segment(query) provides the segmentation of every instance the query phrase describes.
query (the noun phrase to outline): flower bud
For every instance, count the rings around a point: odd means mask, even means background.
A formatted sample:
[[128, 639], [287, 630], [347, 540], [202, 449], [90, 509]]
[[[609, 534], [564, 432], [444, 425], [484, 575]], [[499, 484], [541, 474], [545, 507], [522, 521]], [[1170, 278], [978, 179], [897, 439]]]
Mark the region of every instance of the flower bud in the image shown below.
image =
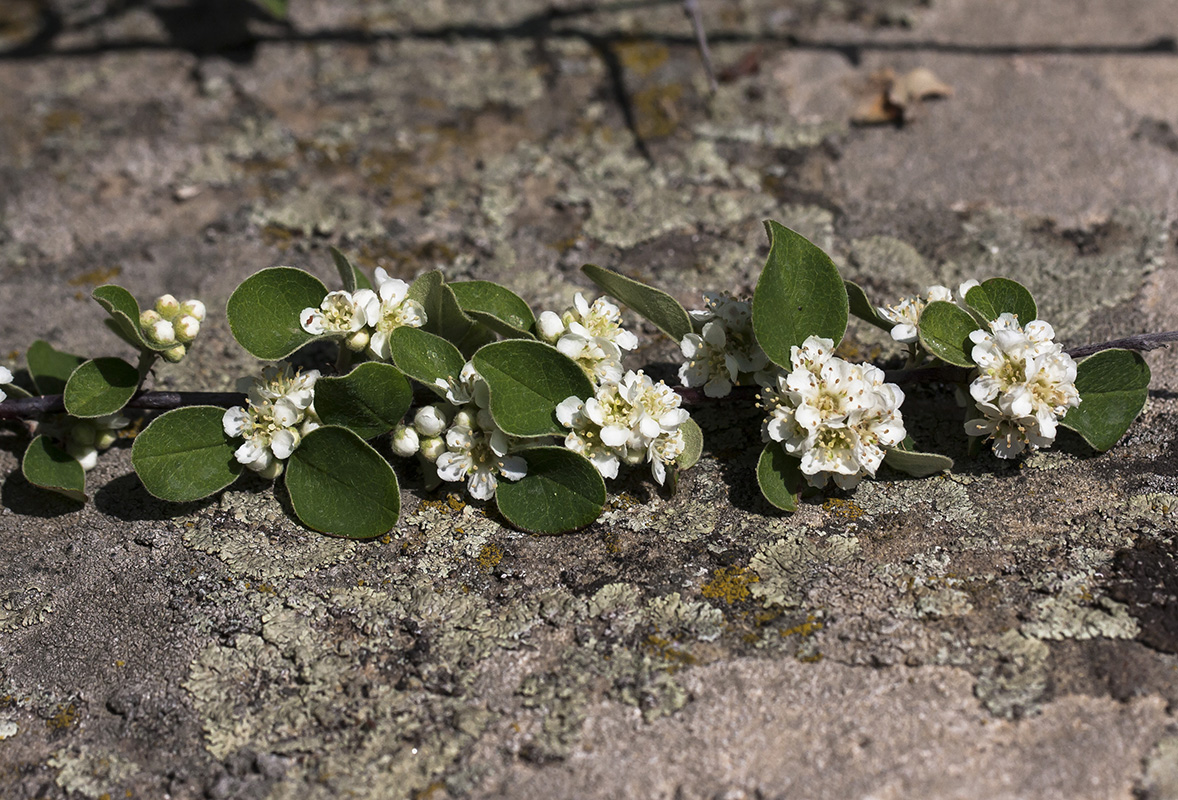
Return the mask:
[[165, 294], [156, 299], [155, 310], [166, 320], [171, 320], [179, 313], [180, 309], [179, 301], [172, 294]]
[[174, 323], [175, 336], [178, 342], [186, 344], [192, 342], [198, 334], [200, 330], [200, 321], [194, 316], [184, 314], [177, 317]]
[[420, 435], [426, 437], [437, 437], [446, 429], [447, 421], [445, 416], [437, 406], [424, 406], [417, 411], [414, 417], [413, 426]]
[[565, 331], [565, 325], [557, 315], [551, 311], [544, 311], [537, 320], [537, 327], [542, 339], [549, 342], [554, 341], [560, 337]]
[[179, 313], [193, 317], [199, 322], [203, 322], [206, 315], [206, 307], [200, 300], [194, 299], [189, 299], [180, 304], [179, 309]]
[[171, 363], [178, 363], [186, 356], [187, 348], [182, 344], [178, 344], [173, 347], [163, 352], [162, 355], [165, 360]]
[[392, 432], [391, 441], [392, 450], [397, 455], [403, 457], [409, 457], [417, 453], [420, 447], [420, 440], [417, 431], [413, 428], [399, 423]]
[[477, 417], [476, 412], [464, 407], [454, 416], [452, 424], [455, 426], [465, 427], [471, 430], [477, 429]]
[[139, 319], [140, 327], [145, 330], [150, 328], [163, 319], [161, 315], [153, 309], [148, 309], [143, 311], [142, 311]]
[[350, 350], [354, 352], [362, 352], [368, 345], [371, 338], [367, 330], [359, 330], [345, 338], [345, 346]]
[[70, 456], [76, 459], [85, 471], [89, 471], [97, 465], [98, 455], [97, 449], [91, 445], [81, 445], [71, 441], [66, 444], [66, 449]]
[[168, 345], [176, 342], [175, 330], [171, 322], [163, 319], [159, 319], [150, 326], [143, 330], [143, 334], [147, 341], [154, 345]]
[[73, 426], [69, 433], [69, 441], [81, 447], [94, 446], [97, 434], [96, 426], [91, 422], [84, 421]]
[[447, 448], [443, 439], [439, 437], [432, 437], [420, 441], [420, 453], [429, 462], [435, 462], [441, 454], [447, 452]]
[[261, 470], [257, 471], [257, 474], [264, 479], [269, 480], [275, 479], [281, 475], [284, 469], [284, 462], [274, 458], [266, 467]]
[[94, 445], [99, 450], [105, 450], [112, 446], [118, 438], [116, 433], [111, 430], [101, 430], [96, 435]]

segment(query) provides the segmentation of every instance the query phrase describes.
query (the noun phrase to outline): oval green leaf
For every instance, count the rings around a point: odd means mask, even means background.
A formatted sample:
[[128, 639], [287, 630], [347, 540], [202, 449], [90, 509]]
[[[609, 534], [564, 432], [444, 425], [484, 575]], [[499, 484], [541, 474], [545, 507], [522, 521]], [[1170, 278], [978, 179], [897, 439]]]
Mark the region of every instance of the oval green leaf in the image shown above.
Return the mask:
[[526, 302], [517, 295], [504, 287], [489, 281], [464, 281], [449, 284], [460, 306], [468, 315], [504, 336], [518, 338], [522, 335], [530, 337], [535, 321], [534, 314]]
[[315, 338], [301, 327], [299, 318], [302, 311], [309, 307], [318, 308], [328, 292], [323, 283], [317, 278], [303, 271], [289, 267], [274, 267], [261, 270], [248, 278], [237, 287], [229, 299], [227, 307], [227, 316], [233, 336], [242, 347], [256, 357], [263, 360], [278, 360], [286, 357]]
[[516, 482], [499, 480], [496, 490], [496, 502], [500, 512], [513, 526], [529, 532], [549, 534], [562, 533], [584, 527], [596, 520], [603, 510], [606, 498], [605, 484], [599, 472], [586, 458], [563, 447], [537, 447], [518, 452], [527, 462], [527, 475]]
[[426, 386], [443, 398], [446, 394], [446, 389], [439, 387], [436, 382], [442, 380], [448, 384], [457, 380], [467, 361], [454, 345], [442, 338], [419, 329], [404, 326], [395, 329], [390, 333], [389, 342], [392, 359], [398, 368], [405, 374]]
[[59, 351], [43, 340], [37, 340], [29, 347], [26, 357], [29, 372], [37, 392], [41, 395], [61, 394], [70, 376], [76, 368], [87, 359]]
[[334, 247], [330, 247], [330, 253], [339, 274], [344, 291], [353, 292], [358, 288], [357, 276], [358, 272], [347, 257], [341, 251]]
[[765, 226], [770, 238], [770, 250], [766, 265], [758, 281], [753, 300], [753, 326], [758, 341], [771, 360], [780, 366], [790, 366], [791, 347], [800, 346], [811, 335], [829, 338], [837, 345], [844, 335], [848, 319], [849, 304], [847, 291], [835, 265], [826, 253], [799, 234], [772, 221], [766, 221]]
[[789, 512], [796, 511], [799, 492], [804, 481], [799, 459], [786, 453], [778, 442], [771, 441], [765, 445], [757, 465], [757, 480], [762, 493], [766, 500], [776, 508]]
[[529, 437], [568, 433], [555, 418], [554, 411], [559, 403], [573, 395], [583, 399], [594, 396], [593, 384], [577, 364], [550, 345], [533, 340], [509, 340], [486, 345], [473, 356], [474, 367], [488, 384], [490, 391], [490, 411], [497, 425], [505, 432], [512, 436]]
[[1151, 373], [1148, 365], [1138, 352], [1120, 349], [1111, 349], [1096, 353], [1079, 363], [1077, 370], [1076, 387], [1081, 399], [1080, 405], [1069, 410], [1061, 422], [1063, 426], [1077, 432], [1096, 450], [1103, 452], [1115, 445], [1143, 409], [1148, 397], [1148, 389]]
[[346, 427], [364, 439], [370, 439], [388, 432], [401, 421], [412, 403], [412, 389], [401, 371], [391, 365], [378, 362], [368, 362], [358, 366], [345, 376], [320, 378], [315, 384], [315, 410], [324, 424]]
[[1018, 282], [1004, 278], [991, 278], [972, 288], [966, 294], [966, 304], [988, 321], [996, 319], [1003, 313], [1013, 313], [1023, 327], [1037, 318], [1037, 306], [1030, 292]]
[[915, 451], [913, 440], [909, 436], [897, 448], [887, 449], [885, 453], [884, 463], [895, 470], [916, 477], [925, 477], [951, 469], [954, 463], [951, 458], [938, 454]]
[[43, 435], [38, 435], [30, 444], [26, 450], [22, 460], [22, 471], [26, 479], [32, 484], [44, 489], [56, 492], [74, 500], [84, 502], [88, 499], [84, 492], [85, 484], [85, 471], [78, 461]]
[[970, 355], [973, 345], [969, 338], [970, 333], [978, 328], [978, 324], [970, 314], [954, 304], [946, 301], [933, 301], [923, 309], [918, 323], [919, 340], [923, 348], [934, 356], [950, 364], [965, 367], [975, 366]]
[[409, 288], [408, 297], [415, 300], [421, 304], [426, 313], [426, 321], [422, 329], [457, 344], [466, 336], [473, 322], [462, 309], [452, 289], [447, 285], [441, 272], [436, 270], [424, 274], [416, 279]]
[[108, 326], [114, 332], [134, 347], [145, 350], [162, 351], [168, 349], [174, 345], [153, 345], [144, 338], [139, 327], [140, 309], [134, 297], [123, 287], [111, 284], [98, 287], [93, 290], [91, 295], [109, 314]]
[[693, 330], [691, 318], [681, 304], [667, 293], [610, 270], [586, 263], [581, 270], [605, 292], [621, 302], [652, 323], [677, 343]]
[[852, 281], [846, 280], [844, 284], [848, 295], [849, 309], [850, 314], [890, 333], [895, 325], [881, 316], [876, 307], [870, 301], [862, 287]]
[[684, 436], [685, 448], [676, 461], [677, 466], [682, 470], [689, 469], [697, 463], [702, 453], [704, 441], [702, 431], [694, 419], [689, 418], [679, 427]]
[[63, 402], [68, 413], [78, 418], [91, 418], [116, 413], [134, 396], [139, 384], [139, 374], [135, 367], [119, 358], [105, 357], [83, 362], [70, 376], [66, 383], [63, 394]]
[[233, 483], [243, 469], [233, 455], [239, 442], [225, 435], [222, 423], [225, 409], [212, 406], [191, 406], [172, 410], [158, 417], [136, 436], [132, 449], [132, 464], [148, 492], [158, 498], [174, 502], [188, 502], [212, 495]]
[[350, 430], [334, 426], [323, 426], [307, 434], [289, 459], [285, 474], [285, 482], [294, 511], [302, 523], [317, 531], [353, 539], [368, 539], [384, 534], [397, 523], [400, 507], [400, 496], [396, 478], [388, 462], [374, 449]]

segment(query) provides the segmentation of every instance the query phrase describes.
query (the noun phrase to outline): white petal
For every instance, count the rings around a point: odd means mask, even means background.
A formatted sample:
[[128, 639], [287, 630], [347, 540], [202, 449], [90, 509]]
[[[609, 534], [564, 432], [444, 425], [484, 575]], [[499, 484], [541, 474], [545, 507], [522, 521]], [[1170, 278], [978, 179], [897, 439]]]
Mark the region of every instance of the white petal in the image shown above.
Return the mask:
[[575, 396], [570, 396], [563, 401], [556, 407], [555, 411], [558, 421], [565, 427], [572, 428], [576, 417], [584, 405], [583, 401], [579, 398]]
[[460, 453], [449, 452], [439, 455], [436, 461], [437, 472], [439, 477], [448, 482], [459, 482], [464, 479], [469, 468], [469, 458]]
[[607, 447], [620, 447], [626, 444], [630, 437], [630, 432], [628, 428], [616, 425], [607, 425], [601, 429], [601, 440]]
[[272, 435], [270, 445], [272, 451], [275, 457], [284, 460], [290, 457], [294, 450], [298, 445], [299, 439], [298, 434], [291, 430], [287, 429], [276, 432]]
[[226, 410], [222, 420], [225, 434], [231, 437], [237, 437], [242, 435], [247, 425], [252, 420], [250, 415], [243, 407], [233, 407]]
[[499, 466], [499, 472], [502, 477], [512, 481], [517, 481], [526, 476], [527, 470], [527, 463], [525, 459], [519, 456], [505, 456], [500, 459]]
[[467, 485], [467, 489], [470, 495], [479, 500], [489, 500], [494, 496], [497, 483], [495, 476], [488, 470], [484, 469], [480, 469], [471, 474]]

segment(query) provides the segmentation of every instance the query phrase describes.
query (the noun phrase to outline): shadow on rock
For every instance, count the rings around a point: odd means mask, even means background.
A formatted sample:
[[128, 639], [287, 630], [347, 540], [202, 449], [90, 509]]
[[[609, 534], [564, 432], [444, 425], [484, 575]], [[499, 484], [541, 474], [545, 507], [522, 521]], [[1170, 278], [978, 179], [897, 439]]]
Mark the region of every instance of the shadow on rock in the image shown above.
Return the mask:
[[215, 501], [215, 496], [197, 501], [185, 503], [175, 503], [158, 499], [147, 492], [136, 474], [126, 474], [110, 481], [99, 489], [94, 495], [95, 506], [103, 513], [124, 521], [155, 521], [171, 519], [181, 515], [193, 513]]
[[38, 487], [28, 482], [18, 468], [10, 474], [0, 489], [0, 499], [4, 506], [19, 514], [43, 518], [52, 518], [79, 511], [85, 506], [83, 502], [72, 500], [55, 492]]

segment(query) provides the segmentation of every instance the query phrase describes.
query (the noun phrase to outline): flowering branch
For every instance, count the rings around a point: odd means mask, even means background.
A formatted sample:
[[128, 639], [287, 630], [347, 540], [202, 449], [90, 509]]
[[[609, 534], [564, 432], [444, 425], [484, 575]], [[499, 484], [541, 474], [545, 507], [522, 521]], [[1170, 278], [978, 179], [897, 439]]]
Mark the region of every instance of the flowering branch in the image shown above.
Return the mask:
[[[196, 405], [209, 405], [227, 408], [244, 402], [245, 394], [230, 392], [181, 392], [148, 391], [138, 393], [126, 404], [125, 408], [149, 410], [167, 410]], [[12, 399], [0, 402], [0, 420], [19, 419], [28, 419], [56, 413], [65, 413], [65, 408], [62, 394]]]
[[1139, 351], [1149, 351], [1163, 347], [1170, 343], [1178, 341], [1178, 331], [1163, 332], [1140, 334], [1095, 344], [1080, 346], [1064, 351], [1074, 358], [1085, 357], [1101, 351], [1115, 348]]

